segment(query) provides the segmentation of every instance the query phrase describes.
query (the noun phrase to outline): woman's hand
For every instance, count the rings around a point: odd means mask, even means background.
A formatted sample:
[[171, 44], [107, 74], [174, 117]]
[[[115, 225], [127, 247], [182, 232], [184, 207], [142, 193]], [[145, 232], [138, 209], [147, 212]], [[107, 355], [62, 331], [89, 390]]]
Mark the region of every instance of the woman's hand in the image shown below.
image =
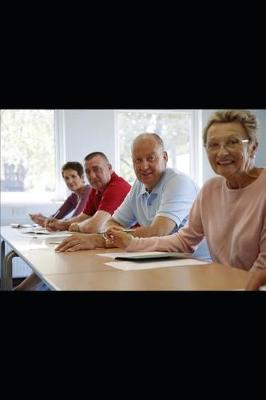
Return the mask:
[[48, 231], [59, 231], [68, 230], [68, 227], [70, 225], [66, 222], [61, 220], [50, 218], [51, 219], [47, 219], [46, 224], [45, 226]]
[[99, 246], [98, 239], [98, 235], [94, 235], [92, 234], [88, 235], [82, 234], [75, 234], [69, 237], [68, 237], [61, 242], [55, 249], [56, 252], [72, 252], [82, 250], [90, 250], [94, 249]]
[[43, 227], [45, 227], [45, 226], [47, 219], [46, 217], [39, 213], [35, 213], [37, 214], [29, 214], [29, 215], [33, 222], [34, 222], [39, 225]]

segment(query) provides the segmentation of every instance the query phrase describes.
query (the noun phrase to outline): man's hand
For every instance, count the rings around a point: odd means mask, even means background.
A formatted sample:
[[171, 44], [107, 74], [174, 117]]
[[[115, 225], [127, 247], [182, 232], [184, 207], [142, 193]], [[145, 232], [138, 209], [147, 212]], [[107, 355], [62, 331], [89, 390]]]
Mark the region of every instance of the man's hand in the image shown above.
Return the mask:
[[109, 242], [113, 244], [115, 246], [123, 249], [127, 247], [130, 243], [132, 239], [132, 235], [123, 232], [123, 228], [121, 229], [118, 227], [109, 227], [105, 233], [105, 236]]
[[261, 270], [263, 271], [257, 271], [252, 274], [249, 280], [247, 285], [246, 290], [252, 291], [253, 290], [259, 290], [260, 287], [264, 285], [266, 285], [266, 270]]
[[[82, 250], [91, 250], [102, 246], [99, 246], [99, 235], [95, 234], [96, 235], [90, 234], [92, 235], [79, 234], [75, 234], [69, 237], [68, 237], [61, 242], [55, 249], [56, 252], [72, 252]], [[101, 237], [102, 241], [104, 240]]]

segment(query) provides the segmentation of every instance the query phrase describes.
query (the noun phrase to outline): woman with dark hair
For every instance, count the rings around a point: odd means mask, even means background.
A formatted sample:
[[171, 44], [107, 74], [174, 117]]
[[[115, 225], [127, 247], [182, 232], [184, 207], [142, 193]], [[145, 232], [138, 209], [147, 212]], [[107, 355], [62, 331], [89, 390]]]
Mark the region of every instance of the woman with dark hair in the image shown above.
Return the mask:
[[34, 214], [30, 214], [31, 219], [37, 224], [45, 228], [49, 220], [54, 218], [61, 219], [65, 218], [66, 216], [74, 210], [72, 217], [79, 215], [85, 207], [91, 189], [89, 185], [84, 183], [84, 170], [82, 165], [78, 162], [68, 162], [63, 165], [61, 172], [62, 172], [62, 176], [69, 190], [72, 192], [64, 202], [60, 208], [52, 215], [50, 217], [46, 217], [40, 213]]
[[[72, 216], [77, 216], [82, 212], [86, 205], [91, 189], [90, 185], [84, 183], [84, 170], [82, 165], [78, 162], [68, 162], [62, 166], [62, 176], [68, 188], [72, 193], [64, 202], [62, 206], [50, 217], [46, 217], [41, 214], [30, 214], [31, 219], [36, 223], [44, 227], [54, 218], [61, 219], [67, 216], [70, 212], [74, 210]], [[48, 290], [46, 284], [41, 281], [35, 273], [32, 273], [13, 290]]]

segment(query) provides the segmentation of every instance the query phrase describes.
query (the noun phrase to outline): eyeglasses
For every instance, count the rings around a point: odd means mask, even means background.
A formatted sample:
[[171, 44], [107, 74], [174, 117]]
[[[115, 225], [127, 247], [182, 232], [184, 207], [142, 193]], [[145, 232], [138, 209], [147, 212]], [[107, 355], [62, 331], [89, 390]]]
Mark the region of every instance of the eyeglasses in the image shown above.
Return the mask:
[[221, 145], [228, 150], [235, 150], [239, 149], [242, 145], [243, 143], [247, 143], [251, 140], [249, 139], [242, 139], [235, 137], [230, 137], [232, 138], [228, 138], [225, 142], [221, 142], [213, 140], [212, 140], [205, 145], [207, 151], [210, 152], [216, 152], [220, 150]]

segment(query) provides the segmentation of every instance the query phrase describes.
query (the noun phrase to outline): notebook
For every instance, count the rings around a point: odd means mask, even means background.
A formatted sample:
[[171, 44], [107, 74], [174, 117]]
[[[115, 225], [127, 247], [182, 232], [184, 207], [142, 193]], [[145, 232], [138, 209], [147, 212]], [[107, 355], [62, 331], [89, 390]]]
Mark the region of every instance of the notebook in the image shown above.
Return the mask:
[[155, 252], [151, 254], [134, 254], [130, 255], [130, 253], [127, 255], [119, 256], [119, 255], [115, 257], [115, 260], [121, 260], [132, 261], [143, 262], [147, 261], [148, 262], [152, 260], [174, 259], [195, 259], [195, 257], [193, 257], [191, 253], [172, 252], [158, 253]]

